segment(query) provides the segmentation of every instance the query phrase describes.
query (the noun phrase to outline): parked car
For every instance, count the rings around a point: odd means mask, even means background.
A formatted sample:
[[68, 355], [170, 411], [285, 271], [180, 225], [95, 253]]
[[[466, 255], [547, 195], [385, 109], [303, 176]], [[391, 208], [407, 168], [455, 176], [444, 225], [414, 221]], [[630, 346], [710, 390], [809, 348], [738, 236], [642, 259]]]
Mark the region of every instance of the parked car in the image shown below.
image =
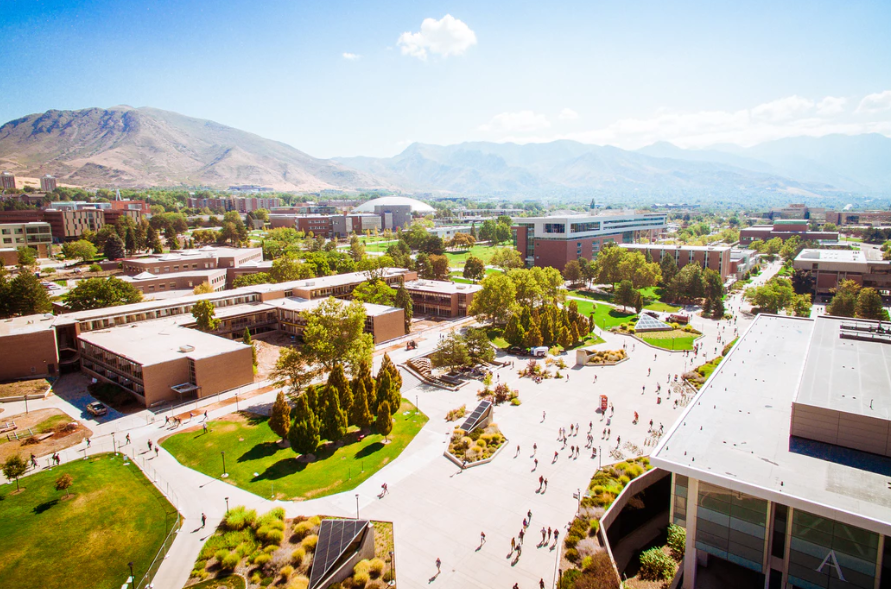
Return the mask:
[[100, 402], [95, 402], [88, 404], [86, 408], [87, 412], [94, 416], [101, 416], [106, 415], [108, 410], [106, 406]]
[[508, 349], [507, 353], [513, 355], [520, 356], [524, 356], [528, 355], [528, 351], [524, 348], [516, 346], [513, 346]]

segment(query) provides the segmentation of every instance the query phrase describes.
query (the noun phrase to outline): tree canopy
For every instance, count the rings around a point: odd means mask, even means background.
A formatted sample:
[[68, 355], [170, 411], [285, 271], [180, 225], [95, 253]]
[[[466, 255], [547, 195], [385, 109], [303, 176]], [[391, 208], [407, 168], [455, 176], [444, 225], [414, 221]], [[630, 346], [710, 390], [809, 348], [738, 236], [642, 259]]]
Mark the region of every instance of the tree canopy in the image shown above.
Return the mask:
[[71, 311], [78, 311], [110, 307], [140, 302], [142, 298], [142, 293], [130, 283], [115, 277], [102, 278], [96, 277], [79, 281], [73, 289], [66, 295], [66, 302]]

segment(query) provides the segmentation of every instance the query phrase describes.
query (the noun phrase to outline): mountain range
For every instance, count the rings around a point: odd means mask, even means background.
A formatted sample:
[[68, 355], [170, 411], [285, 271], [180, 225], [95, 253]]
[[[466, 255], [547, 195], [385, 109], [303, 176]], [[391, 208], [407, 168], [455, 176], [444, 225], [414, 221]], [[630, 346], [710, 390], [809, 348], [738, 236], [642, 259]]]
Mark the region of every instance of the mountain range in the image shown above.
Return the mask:
[[415, 143], [391, 158], [345, 157], [327, 160], [315, 158], [290, 146], [220, 124], [158, 109], [119, 107], [47, 112], [17, 119], [0, 127], [0, 167], [21, 175], [38, 176], [49, 172], [69, 184], [111, 187], [181, 186], [223, 188], [236, 184], [254, 184], [289, 191], [385, 189], [397, 191], [532, 197], [564, 196], [624, 202], [661, 201], [750, 203], [755, 199], [820, 202], [881, 197], [891, 191], [891, 138], [876, 134], [788, 138], [743, 148], [731, 144], [692, 151], [662, 141], [635, 151], [563, 140], [529, 144], [470, 142], [446, 146]]

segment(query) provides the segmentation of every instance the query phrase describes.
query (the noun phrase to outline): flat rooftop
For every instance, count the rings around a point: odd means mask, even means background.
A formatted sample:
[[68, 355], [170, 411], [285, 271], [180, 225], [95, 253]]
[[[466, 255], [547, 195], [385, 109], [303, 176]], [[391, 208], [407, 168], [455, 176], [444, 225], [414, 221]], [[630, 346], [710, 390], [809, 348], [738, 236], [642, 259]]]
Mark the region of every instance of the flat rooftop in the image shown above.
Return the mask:
[[864, 253], [860, 250], [803, 249], [795, 260], [822, 261], [842, 262], [851, 263], [866, 263], [867, 259]]
[[263, 249], [261, 248], [236, 248], [225, 246], [206, 246], [195, 249], [179, 250], [164, 254], [151, 254], [134, 257], [126, 258], [122, 261], [147, 263], [184, 261], [196, 259], [251, 255], [255, 254]]
[[481, 290], [482, 286], [478, 284], [457, 283], [449, 281], [420, 280], [406, 282], [404, 286], [408, 290], [422, 291], [440, 294], [474, 293]]
[[177, 325], [175, 321], [162, 319], [137, 323], [119, 327], [88, 332], [80, 335], [79, 339], [97, 346], [144, 366], [157, 364], [183, 358], [200, 359], [236, 351], [245, 347], [243, 343]]
[[637, 249], [644, 250], [648, 249], [669, 250], [692, 251], [726, 251], [731, 250], [731, 246], [727, 245], [717, 245], [707, 246], [689, 245], [667, 244], [626, 244], [620, 244], [620, 247], [628, 249]]
[[[368, 272], [353, 272], [351, 273], [341, 274], [279, 283], [254, 285], [242, 288], [254, 292], [272, 292], [293, 289], [309, 289], [330, 288], [355, 284], [359, 284], [368, 280]], [[387, 268], [383, 270], [383, 278], [405, 274], [407, 270], [399, 268]]]
[[[328, 300], [323, 298], [310, 300], [299, 297], [290, 297], [282, 299], [276, 299], [263, 303], [271, 308], [280, 308], [293, 311], [304, 312], [315, 309], [325, 301]], [[386, 314], [399, 310], [399, 308], [390, 306], [370, 303], [361, 303], [365, 308], [366, 315], [372, 317]], [[345, 304], [349, 304], [349, 301], [341, 301]]]
[[[838, 344], [831, 353], [823, 348], [830, 345], [831, 326], [817, 326], [822, 322], [836, 322], [834, 318], [803, 319], [760, 314], [659, 444], [651, 456], [653, 465], [710, 483], [830, 517], [884, 534], [891, 534], [891, 490], [887, 487], [891, 471], [891, 459], [876, 455], [789, 436], [793, 401], [798, 390], [817, 385], [815, 396], [834, 390], [840, 396], [842, 385], [856, 397], [888, 380], [886, 350], [872, 357], [874, 365], [866, 368], [867, 353]], [[845, 368], [860, 353], [860, 370]], [[822, 378], [831, 382], [827, 385], [815, 382]], [[869, 343], [875, 347], [889, 344]]]
[[192, 270], [159, 274], [152, 274], [147, 272], [143, 272], [134, 276], [119, 276], [120, 279], [126, 282], [139, 282], [151, 280], [160, 280], [193, 277], [209, 278], [215, 276], [225, 275], [227, 271], [226, 268], [219, 268], [215, 269], [196, 269]]
[[53, 329], [55, 316], [49, 313], [16, 317], [0, 320], [0, 337], [15, 335], [21, 335]]

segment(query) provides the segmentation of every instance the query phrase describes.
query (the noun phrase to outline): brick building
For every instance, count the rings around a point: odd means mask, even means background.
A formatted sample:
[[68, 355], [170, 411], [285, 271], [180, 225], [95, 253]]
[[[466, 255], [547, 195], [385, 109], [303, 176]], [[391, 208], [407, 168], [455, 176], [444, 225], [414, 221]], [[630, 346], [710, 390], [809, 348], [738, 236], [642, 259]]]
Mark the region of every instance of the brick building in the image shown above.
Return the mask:
[[660, 263], [664, 256], [673, 256], [679, 269], [694, 262], [704, 268], [708, 268], [719, 273], [723, 282], [731, 273], [731, 246], [698, 246], [676, 245], [638, 244], [620, 244], [621, 247], [644, 254], [649, 253], [654, 262]]
[[7, 171], [3, 171], [0, 175], [0, 189], [5, 190], [12, 190], [16, 189], [16, 180], [14, 174]]
[[57, 376], [59, 369], [59, 357], [53, 315], [38, 314], [0, 320], [0, 355], [4, 359], [0, 363], [0, 381], [48, 376]]
[[357, 213], [338, 215], [308, 214], [304, 215], [290, 214], [270, 214], [270, 223], [273, 228], [289, 227], [307, 234], [311, 233], [315, 236], [320, 235], [329, 239], [346, 237], [354, 233], [358, 234], [381, 229], [381, 219], [378, 215]]
[[477, 284], [471, 284], [455, 283], [450, 281], [414, 280], [405, 283], [405, 288], [411, 296], [414, 315], [429, 315], [452, 318], [465, 317], [475, 294], [483, 288]]
[[816, 295], [828, 295], [842, 280], [851, 280], [864, 287], [872, 287], [886, 295], [891, 294], [891, 261], [868, 260], [861, 250], [839, 250], [803, 249], [793, 262], [793, 269], [809, 272], [814, 281], [814, 290]]
[[527, 266], [553, 267], [562, 271], [567, 262], [583, 258], [590, 260], [595, 259], [606, 242], [631, 243], [642, 237], [655, 239], [666, 227], [667, 214], [661, 213], [618, 212], [614, 214], [589, 214], [520, 218], [516, 219], [513, 229], [514, 244], [526, 261]]
[[[149, 254], [132, 258], [125, 258], [122, 262], [122, 269], [126, 275], [134, 277], [145, 273], [165, 276], [176, 273], [180, 280], [187, 281], [191, 275], [197, 280], [201, 273], [211, 270], [221, 270], [224, 277], [224, 287], [230, 287], [237, 276], [262, 271], [268, 271], [268, 265], [260, 265], [263, 260], [262, 248], [239, 248], [206, 246], [198, 249], [180, 250], [162, 254]], [[219, 274], [213, 274], [214, 278]]]
[[243, 197], [232, 197], [198, 198], [191, 197], [187, 199], [187, 207], [196, 209], [207, 208], [215, 210], [232, 211], [243, 213], [251, 212], [260, 209], [270, 210], [281, 206], [281, 201], [277, 198]]
[[40, 183], [41, 191], [46, 192], [51, 192], [57, 189], [57, 179], [49, 174], [47, 174], [40, 178]]
[[62, 242], [76, 240], [86, 231], [96, 232], [107, 224], [115, 224], [119, 218], [126, 215], [134, 219], [138, 223], [142, 217], [141, 209], [122, 208], [114, 209], [111, 203], [87, 203], [70, 201], [57, 203], [45, 210], [0, 211], [0, 223], [11, 223], [44, 222], [50, 225], [52, 235], [54, 242]]
[[810, 231], [807, 220], [799, 219], [775, 220], [774, 225], [760, 226], [754, 226], [741, 229], [740, 234], [740, 246], [748, 246], [754, 241], [768, 241], [777, 237], [784, 241], [794, 236], [798, 236], [803, 241], [838, 241], [838, 232]]
[[47, 258], [51, 252], [52, 236], [50, 224], [43, 222], [26, 222], [24, 223], [6, 223], [0, 224], [0, 257], [5, 265], [16, 265], [18, 258], [18, 248], [25, 247], [31, 247], [36, 251], [39, 258]]
[[891, 211], [875, 210], [869, 210], [865, 211], [826, 211], [826, 221], [840, 226], [855, 225], [891, 225]]

